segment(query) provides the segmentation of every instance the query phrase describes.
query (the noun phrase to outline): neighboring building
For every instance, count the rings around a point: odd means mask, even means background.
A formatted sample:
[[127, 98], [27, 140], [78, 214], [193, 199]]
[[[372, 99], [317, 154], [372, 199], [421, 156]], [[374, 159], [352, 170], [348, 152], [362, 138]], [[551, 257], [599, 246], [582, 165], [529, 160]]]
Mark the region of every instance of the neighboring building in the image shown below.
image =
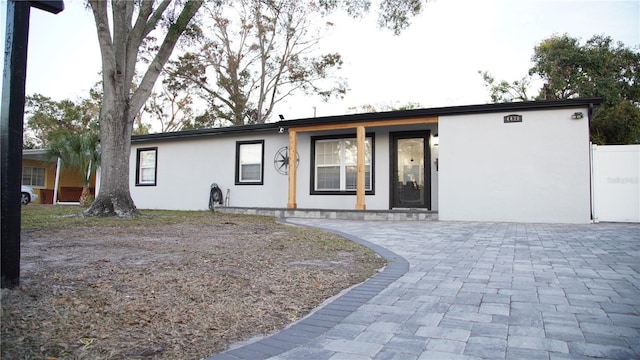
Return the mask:
[[[52, 204], [57, 197], [57, 202], [78, 202], [82, 189], [82, 181], [80, 176], [74, 171], [63, 168], [57, 157], [49, 158], [46, 149], [23, 149], [22, 172], [22, 185], [27, 185], [32, 186], [34, 190], [39, 196], [35, 203], [48, 204]], [[92, 191], [95, 186], [95, 176], [91, 177]]]
[[[418, 209], [437, 211], [439, 220], [505, 221], [587, 223], [591, 221], [589, 121], [594, 106], [600, 105], [600, 99], [574, 99], [559, 101], [525, 102], [448, 107], [289, 120], [266, 124], [195, 130], [133, 136], [130, 163], [131, 194], [138, 208], [196, 210], [208, 209], [211, 183], [217, 183], [222, 190], [230, 207], [375, 210]], [[298, 161], [287, 166], [287, 153], [298, 153]], [[359, 156], [359, 148], [364, 150], [364, 156]]]

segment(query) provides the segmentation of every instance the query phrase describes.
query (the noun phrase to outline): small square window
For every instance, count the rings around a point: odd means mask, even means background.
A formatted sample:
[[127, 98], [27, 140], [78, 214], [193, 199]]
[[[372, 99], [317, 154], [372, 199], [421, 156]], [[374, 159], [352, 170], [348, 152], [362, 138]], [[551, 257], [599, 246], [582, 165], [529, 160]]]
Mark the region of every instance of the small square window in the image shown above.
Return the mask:
[[136, 186], [156, 186], [157, 166], [157, 148], [142, 148], [137, 150], [136, 182]]
[[263, 185], [264, 155], [264, 140], [258, 141], [240, 141], [236, 143], [236, 168], [235, 185]]

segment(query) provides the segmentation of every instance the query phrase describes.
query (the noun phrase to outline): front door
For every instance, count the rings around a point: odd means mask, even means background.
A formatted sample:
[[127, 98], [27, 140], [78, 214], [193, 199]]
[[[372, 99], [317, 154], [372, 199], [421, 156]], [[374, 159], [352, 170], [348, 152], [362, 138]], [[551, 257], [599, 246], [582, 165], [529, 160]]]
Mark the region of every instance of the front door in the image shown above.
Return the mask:
[[391, 133], [391, 170], [391, 204], [392, 208], [425, 208], [430, 209], [431, 205], [431, 197], [430, 190], [431, 186], [430, 177], [430, 169], [426, 165], [430, 164], [429, 143], [429, 131], [416, 132]]

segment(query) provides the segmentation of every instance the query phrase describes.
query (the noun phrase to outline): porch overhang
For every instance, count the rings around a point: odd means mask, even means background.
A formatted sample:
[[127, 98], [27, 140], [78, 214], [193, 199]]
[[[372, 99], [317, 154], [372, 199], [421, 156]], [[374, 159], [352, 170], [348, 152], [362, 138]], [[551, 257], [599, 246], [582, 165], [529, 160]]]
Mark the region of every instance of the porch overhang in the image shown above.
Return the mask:
[[[355, 210], [366, 210], [365, 195], [365, 138], [366, 130], [370, 128], [383, 127], [392, 127], [412, 125], [433, 124], [438, 124], [438, 116], [422, 116], [422, 117], [391, 119], [386, 119], [366, 121], [359, 121], [339, 123], [292, 126], [288, 127], [289, 141], [289, 150], [290, 154], [297, 154], [297, 137], [298, 133], [307, 132], [313, 132], [335, 130], [345, 130], [352, 129], [356, 130], [357, 153], [356, 164], [356, 199]], [[292, 209], [297, 208], [297, 202], [296, 198], [297, 188], [297, 164], [295, 156], [290, 156], [289, 161], [288, 184], [288, 195], [287, 208]]]

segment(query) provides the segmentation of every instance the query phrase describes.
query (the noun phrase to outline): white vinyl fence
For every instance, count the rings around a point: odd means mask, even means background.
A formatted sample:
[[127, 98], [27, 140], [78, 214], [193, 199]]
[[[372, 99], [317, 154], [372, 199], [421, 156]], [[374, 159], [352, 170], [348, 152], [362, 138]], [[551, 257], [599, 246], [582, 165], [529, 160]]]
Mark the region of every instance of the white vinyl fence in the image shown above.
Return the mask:
[[640, 145], [610, 145], [604, 146], [592, 145], [592, 201], [594, 221], [621, 222], [640, 222]]

